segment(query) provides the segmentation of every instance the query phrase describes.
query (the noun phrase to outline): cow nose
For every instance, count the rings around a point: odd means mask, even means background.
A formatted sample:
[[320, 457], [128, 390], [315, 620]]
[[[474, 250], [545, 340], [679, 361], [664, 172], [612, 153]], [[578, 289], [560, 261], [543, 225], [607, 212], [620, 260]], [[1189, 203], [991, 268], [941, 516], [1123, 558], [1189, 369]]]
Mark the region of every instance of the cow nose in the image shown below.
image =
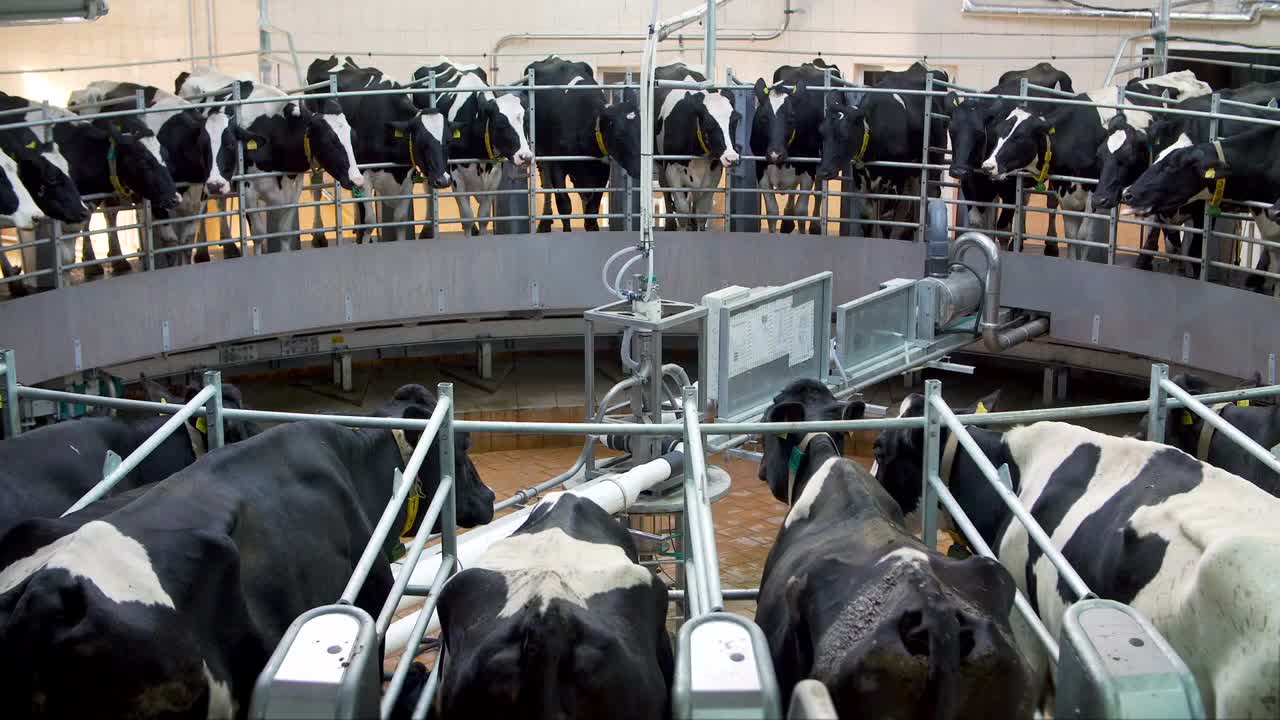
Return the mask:
[[777, 163], [781, 161], [783, 157], [782, 153], [775, 151], [771, 151], [769, 154], [769, 160], [774, 163]]
[[949, 171], [951, 177], [958, 180], [964, 179], [971, 174], [971, 169], [966, 167], [952, 166]]
[[992, 159], [988, 159], [982, 164], [981, 168], [986, 174], [994, 176], [997, 172], [997, 163]]
[[1133, 197], [1131, 189], [1127, 188], [1122, 192], [1121, 197], [1122, 201], [1126, 204], [1132, 205]]
[[520, 150], [515, 154], [514, 161], [517, 166], [521, 166], [529, 162], [533, 157], [531, 152], [527, 150]]
[[224, 181], [214, 181], [206, 184], [206, 191], [212, 195], [219, 195], [226, 194], [229, 190], [229, 185]]
[[726, 151], [721, 157], [722, 165], [727, 168], [732, 166], [738, 162], [739, 158], [738, 152], [730, 151]]
[[448, 172], [444, 172], [436, 177], [434, 183], [436, 188], [443, 188], [447, 187], [451, 184], [452, 180], [451, 176]]
[[349, 174], [350, 183], [355, 187], [364, 187], [364, 179], [363, 174], [353, 169]]

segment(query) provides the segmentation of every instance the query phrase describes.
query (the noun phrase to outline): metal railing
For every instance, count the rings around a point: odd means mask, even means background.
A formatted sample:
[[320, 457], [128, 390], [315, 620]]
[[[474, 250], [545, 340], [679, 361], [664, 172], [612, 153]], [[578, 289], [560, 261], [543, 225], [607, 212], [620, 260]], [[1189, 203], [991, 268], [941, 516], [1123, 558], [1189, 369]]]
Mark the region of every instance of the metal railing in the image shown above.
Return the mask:
[[[206, 386], [184, 406], [70, 393], [17, 385], [13, 351], [0, 349], [0, 395], [7, 424], [16, 428], [19, 398], [57, 400], [118, 409], [150, 411], [173, 416], [152, 437], [68, 512], [72, 512], [105, 494], [113, 484], [182, 423], [194, 416], [206, 417], [211, 449], [220, 444], [224, 420], [249, 420], [265, 422], [324, 421], [351, 427], [414, 430], [422, 433], [402, 473], [396, 470], [393, 495], [381, 514], [369, 542], [338, 602], [353, 603], [413, 486], [432, 443], [439, 439], [442, 480], [408, 549], [405, 568], [397, 578], [375, 624], [379, 636], [387, 631], [400, 599], [407, 594], [427, 595], [427, 606], [415, 622], [408, 647], [419, 647], [443, 582], [457, 569], [456, 480], [453, 476], [453, 432], [487, 432], [596, 435], [606, 434], [683, 436], [689, 465], [684, 481], [687, 526], [686, 591], [673, 593], [673, 599], [684, 599], [692, 622], [722, 610], [725, 599], [755, 599], [759, 589], [721, 590], [718, 555], [706, 486], [704, 436], [738, 436], [738, 441], [757, 434], [877, 431], [916, 427], [926, 432], [922, 485], [923, 541], [936, 546], [938, 503], [944, 506], [976, 553], [996, 557], [940, 478], [941, 428], [946, 427], [1035, 542], [1078, 598], [1091, 597], [1090, 589], [1052, 543], [1012, 490], [1007, 466], [995, 467], [968, 433], [966, 426], [1001, 425], [1149, 412], [1152, 439], [1162, 438], [1164, 410], [1181, 407], [1195, 413], [1279, 474], [1280, 462], [1221, 418], [1208, 404], [1280, 395], [1280, 385], [1193, 396], [1168, 380], [1167, 365], [1153, 365], [1151, 397], [1146, 400], [1103, 405], [967, 415], [956, 415], [943, 400], [939, 381], [926, 382], [924, 416], [779, 423], [700, 423], [696, 389], [684, 388], [682, 422], [677, 424], [559, 423], [456, 420], [451, 385], [440, 383], [438, 404], [428, 420], [225, 409], [220, 406], [220, 375], [212, 371], [205, 374]], [[410, 577], [430, 538], [441, 537], [444, 558], [429, 587], [410, 586]], [[1020, 593], [1014, 603], [1050, 656], [1056, 658], [1059, 645]], [[387, 718], [404, 686], [412, 657], [402, 657], [381, 700], [381, 715]], [[423, 718], [439, 686], [438, 662], [412, 715]], [[437, 520], [441, 520], [441, 536], [430, 533]], [[728, 446], [716, 446], [710, 452], [725, 452]]]
[[[45, 261], [22, 263], [24, 272], [0, 280], [2, 285], [33, 280], [57, 288], [73, 281], [69, 273], [77, 269], [96, 276], [106, 263], [137, 261], [143, 270], [186, 262], [192, 252], [222, 245], [234, 245], [241, 255], [271, 251], [275, 244], [300, 248], [303, 235], [323, 236], [334, 245], [393, 230], [468, 228], [482, 218], [442, 217], [439, 201], [451, 198], [462, 204], [497, 202], [499, 213], [482, 219], [503, 231], [535, 231], [546, 222], [599, 220], [610, 229], [632, 227], [640, 214], [633, 204], [634, 182], [612, 161], [611, 173], [623, 182], [598, 188], [556, 188], [540, 186], [540, 163], [602, 159], [589, 156], [538, 156], [535, 120], [538, 91], [619, 92], [639, 87], [629, 81], [616, 85], [536, 85], [529, 76], [521, 82], [490, 86], [489, 91], [528, 93], [529, 145], [534, 154], [527, 179], [508, 179], [506, 187], [492, 191], [463, 193], [425, 188], [383, 196], [350, 197], [335, 181], [304, 185], [303, 192], [327, 193], [332, 197], [268, 207], [247, 207], [248, 183], [278, 177], [281, 173], [247, 172], [240, 147], [233, 192], [217, 201], [236, 200], [235, 208], [158, 220], [146, 202], [136, 204], [137, 222], [112, 228], [63, 233], [58, 222], [36, 239], [4, 247], [3, 252], [37, 253], [52, 242], [54, 250]], [[1246, 118], [1223, 113], [1217, 103], [1209, 112], [1134, 104], [1129, 99], [1160, 100], [1140, 93], [1118, 94], [1116, 103], [1081, 101], [1070, 94], [1023, 83], [1018, 95], [992, 94], [929, 77], [923, 90], [858, 87], [827, 74], [824, 83], [808, 90], [823, 93], [835, 91], [872, 95], [923, 96], [925, 103], [924, 133], [919, 162], [868, 162], [846, 176], [889, 169], [919, 172], [919, 189], [901, 188], [892, 193], [830, 189], [830, 182], [815, 183], [813, 189], [784, 189], [776, 192], [811, 209], [795, 215], [752, 211], [750, 201], [776, 191], [758, 187], [743, 164], [729, 170], [717, 186], [697, 189], [656, 187], [660, 194], [689, 193], [691, 202], [709, 195], [721, 202], [721, 210], [680, 212], [672, 207], [652, 215], [657, 223], [723, 223], [726, 228], [759, 228], [762, 220], [818, 223], [821, 232], [859, 233], [877, 229], [884, 234], [917, 235], [931, 192], [952, 207], [1015, 211], [1012, 229], [970, 228], [967, 222], [955, 222], [957, 231], [980, 230], [1006, 240], [1010, 250], [1022, 251], [1028, 241], [1063, 243], [1081, 256], [1092, 251], [1110, 265], [1122, 256], [1142, 256], [1196, 266], [1200, 280], [1209, 281], [1211, 268], [1279, 280], [1278, 270], [1262, 271], [1223, 260], [1215, 250], [1222, 243], [1274, 250], [1280, 244], [1255, 237], [1255, 232], [1235, 233], [1212, 227], [1217, 220], [1250, 222], [1250, 215], [1217, 212], [1203, 223], [1208, 229], [1167, 225], [1154, 220], [1124, 217], [1117, 208], [1109, 212], [1054, 210], [1057, 215], [1089, 226], [1106, 222], [1105, 236], [1075, 237], [1041, 235], [1024, 230], [1028, 214], [1046, 211], [1029, 203], [1030, 196], [1044, 193], [1029, 186], [1026, 172], [1017, 173], [1014, 201], [984, 203], [960, 198], [957, 183], [929, 177], [947, 168], [945, 143], [931, 136], [934, 122], [947, 122], [947, 116], [934, 113], [929, 100], [953, 91], [967, 98], [1089, 107], [1172, 116], [1230, 119], [1269, 127], [1280, 126], [1280, 118]], [[1205, 238], [1200, 255], [1121, 246], [1120, 228], [1127, 224], [1144, 233], [1158, 228]], [[426, 95], [433, 99], [453, 89], [435, 87], [433, 75], [402, 88], [338, 92], [334, 74], [329, 81], [295, 88], [309, 100], [386, 95]], [[112, 233], [137, 233], [137, 251], [64, 263], [65, 243]], [[343, 216], [347, 208], [376, 201], [426, 206], [425, 218], [393, 219], [356, 223]], [[28, 127], [49, 130], [56, 123], [174, 111], [170, 108], [144, 108], [135, 97], [135, 108], [12, 123], [0, 118], [0, 129]], [[541, 213], [540, 200], [572, 193], [604, 193], [600, 212]], [[202, 229], [210, 219], [220, 222], [221, 238], [159, 246], [156, 231], [195, 222]], [[725, 91], [733, 94], [739, 107], [749, 109], [750, 88], [735, 80], [731, 69], [726, 84], [659, 82], [659, 87]], [[262, 230], [270, 210], [308, 209], [313, 211], [312, 227]], [[230, 99], [192, 98], [192, 108], [211, 109], [280, 102], [280, 97], [241, 98], [237, 82]], [[856, 209], [866, 204], [904, 207], [917, 202], [918, 215], [885, 220], [879, 212], [863, 217]], [[1048, 174], [1045, 182], [1095, 184], [1097, 179]], [[654, 155], [658, 163], [701, 159], [691, 155]], [[450, 166], [495, 162], [486, 158], [452, 158]], [[751, 119], [744, 117], [736, 141], [745, 146]], [[359, 166], [366, 170], [408, 167], [404, 164], [382, 163]], [[816, 165], [821, 158], [795, 157], [790, 163]], [[762, 156], [740, 154], [745, 163], [767, 161]], [[324, 221], [320, 210], [332, 207], [333, 222]], [[1263, 210], [1262, 203], [1236, 203], [1250, 209]], [[844, 207], [835, 214], [833, 197]], [[524, 201], [525, 209], [508, 201]]]

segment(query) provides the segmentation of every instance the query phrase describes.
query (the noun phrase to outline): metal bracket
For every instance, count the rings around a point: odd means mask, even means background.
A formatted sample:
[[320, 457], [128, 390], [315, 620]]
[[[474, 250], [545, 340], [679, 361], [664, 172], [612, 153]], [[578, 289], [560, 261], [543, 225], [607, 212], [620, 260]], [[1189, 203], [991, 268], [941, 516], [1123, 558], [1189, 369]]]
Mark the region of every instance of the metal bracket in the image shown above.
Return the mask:
[[83, 364], [81, 343], [79, 338], [73, 338], [74, 368], [77, 372], [83, 370]]
[[535, 308], [541, 308], [542, 304], [540, 298], [540, 291], [538, 281], [530, 281], [530, 287], [531, 305]]
[[351, 290], [346, 290], [344, 294], [344, 316], [346, 322], [352, 322], [354, 317]]
[[768, 719], [781, 717], [779, 693], [767, 642], [760, 628], [750, 621], [737, 615], [722, 612], [709, 614], [687, 621], [679, 631], [676, 677], [672, 692], [673, 716], [678, 720], [727, 717]]
[[261, 334], [261, 318], [260, 311], [258, 306], [253, 306], [251, 309], [251, 315], [252, 333], [254, 336]]
[[122, 458], [112, 450], [108, 450], [104, 458], [103, 469], [102, 474], [104, 478], [108, 476], [115, 471], [122, 462]]
[[1095, 314], [1092, 321], [1091, 340], [1092, 344], [1099, 344], [1100, 340], [1101, 314]]
[[446, 310], [447, 305], [446, 301], [447, 295], [445, 288], [438, 288], [436, 295], [436, 312], [443, 314]]
[[162, 351], [166, 353], [171, 350], [171, 343], [170, 320], [165, 320], [161, 322], [162, 342]]
[[1190, 363], [1191, 341], [1191, 336], [1189, 332], [1184, 332], [1182, 337], [1181, 354], [1181, 363]]

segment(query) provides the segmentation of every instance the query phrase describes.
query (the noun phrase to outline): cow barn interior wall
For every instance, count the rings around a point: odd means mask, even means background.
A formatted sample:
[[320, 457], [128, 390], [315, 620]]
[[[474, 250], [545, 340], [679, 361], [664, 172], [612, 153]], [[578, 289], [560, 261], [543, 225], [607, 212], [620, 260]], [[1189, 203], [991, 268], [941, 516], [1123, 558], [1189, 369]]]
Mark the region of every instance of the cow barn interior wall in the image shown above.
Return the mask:
[[[996, 18], [961, 13], [961, 0], [794, 0], [791, 29], [781, 37], [764, 43], [722, 42], [718, 50], [719, 80], [729, 66], [744, 81], [771, 74], [775, 67], [822, 55], [852, 77], [855, 65], [898, 69], [918, 57], [936, 58], [937, 64], [956, 67], [959, 82], [982, 88], [992, 86], [1003, 71], [1049, 60], [1072, 75], [1079, 90], [1100, 85], [1121, 36], [1142, 30], [1146, 21]], [[524, 33], [641, 33], [649, 10], [648, 0], [564, 0], [560, 2], [514, 2], [510, 0], [473, 0], [463, 3], [430, 3], [419, 0], [378, 0], [362, 3], [345, 0], [269, 0], [270, 22], [293, 33], [302, 63], [331, 52], [365, 54], [357, 60], [405, 78], [425, 60], [443, 54], [458, 62], [491, 66], [487, 55], [502, 36]], [[94, 24], [0, 28], [5, 72], [180, 57], [207, 51], [209, 35], [203, 1], [112, 0], [110, 14]], [[127, 80], [171, 88], [174, 77], [193, 63], [172, 62], [137, 67], [68, 72], [29, 72], [0, 75], [0, 90], [62, 104], [70, 90], [99, 79]], [[640, 65], [640, 41], [574, 40], [516, 40], [500, 50], [498, 81], [513, 81], [532, 59], [557, 54], [616, 70]], [[257, 3], [253, 0], [213, 0], [215, 53], [252, 51], [258, 48]], [[784, 0], [736, 0], [720, 10], [717, 23], [721, 33], [766, 32], [780, 26]], [[1177, 32], [1254, 43], [1274, 44], [1277, 21], [1270, 17], [1258, 25], [1178, 25]], [[702, 58], [701, 25], [694, 24], [680, 39], [662, 44], [662, 60]], [[222, 71], [256, 75], [256, 58], [246, 56], [215, 61]], [[699, 0], [661, 0], [663, 17], [693, 7]], [[293, 68], [276, 68], [285, 85], [293, 85]], [[194, 6], [194, 43], [188, 37], [188, 11]], [[286, 45], [282, 36], [272, 38], [277, 51]]]

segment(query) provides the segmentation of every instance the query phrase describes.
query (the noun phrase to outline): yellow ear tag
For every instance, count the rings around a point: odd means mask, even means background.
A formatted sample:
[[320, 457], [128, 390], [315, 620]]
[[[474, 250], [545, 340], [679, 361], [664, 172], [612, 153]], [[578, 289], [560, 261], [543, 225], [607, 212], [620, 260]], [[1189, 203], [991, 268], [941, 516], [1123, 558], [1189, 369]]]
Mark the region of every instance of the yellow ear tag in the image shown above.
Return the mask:
[[1247, 399], [1235, 402], [1236, 407], [1249, 407], [1251, 402]]
[[460, 129], [454, 129], [452, 132], [452, 138], [457, 139], [461, 138], [461, 133]]
[[763, 88], [763, 92], [765, 95], [769, 95], [770, 94], [770, 90], [768, 87], [764, 87], [766, 88]]
[[1189, 426], [1194, 424], [1194, 419], [1193, 414], [1189, 411], [1184, 411], [1182, 415], [1182, 425]]
[[960, 98], [955, 98], [957, 99], [953, 99], [953, 105], [954, 107], [958, 107], [960, 103]]
[[1056, 128], [1051, 128], [1048, 132], [1049, 135], [1055, 135], [1056, 133]]
[[200, 432], [207, 432], [207, 425], [206, 418], [202, 417], [199, 417], [196, 422], [195, 427]]
[[35, 150], [38, 148], [38, 143], [35, 141], [33, 141], [24, 146], [28, 149]]
[[405, 137], [404, 131], [397, 128], [394, 132], [394, 137], [398, 138], [402, 138]]
[[251, 139], [246, 142], [246, 149], [251, 150], [256, 150], [259, 146], [257, 141]]
[[980, 415], [983, 414], [987, 414], [988, 410], [983, 402], [979, 401], [976, 407], [975, 413]]
[[163, 397], [161, 397], [160, 402], [162, 404], [167, 404], [167, 398]]
[[1204, 178], [1207, 179], [1212, 179], [1216, 178], [1216, 168], [1210, 168], [1205, 171]]

